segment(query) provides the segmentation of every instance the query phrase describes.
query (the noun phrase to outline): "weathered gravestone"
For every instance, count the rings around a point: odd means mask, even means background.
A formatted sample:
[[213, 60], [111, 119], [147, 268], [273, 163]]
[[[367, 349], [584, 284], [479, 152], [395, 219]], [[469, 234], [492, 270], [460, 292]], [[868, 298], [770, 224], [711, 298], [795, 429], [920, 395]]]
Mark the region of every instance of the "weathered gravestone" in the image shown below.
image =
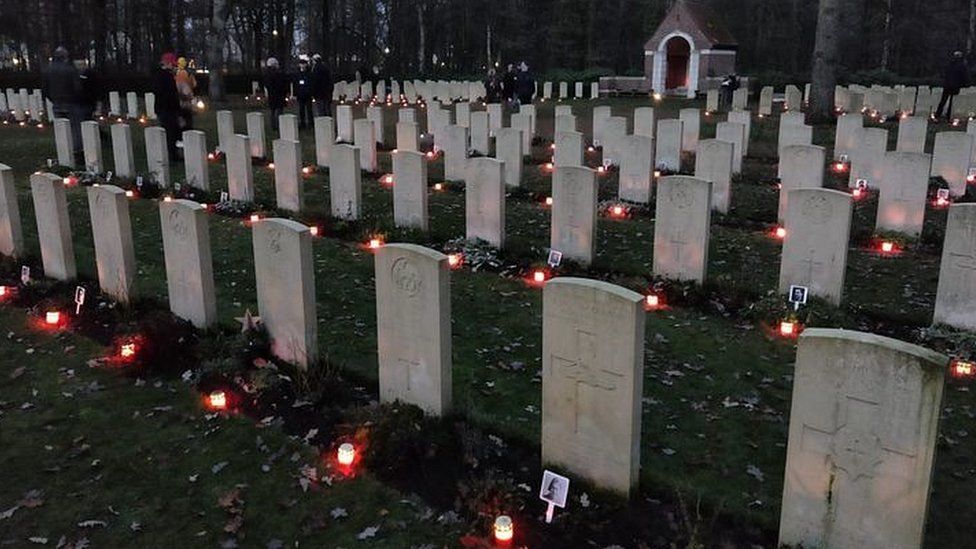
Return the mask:
[[635, 292], [601, 281], [567, 277], [561, 277], [547, 282], [543, 294], [542, 417], [542, 463], [563, 467], [599, 487], [627, 495], [638, 486], [640, 463], [641, 403], [644, 360], [644, 327], [646, 315], [642, 307], [643, 297]]
[[948, 131], [936, 133], [931, 166], [931, 177], [941, 176], [948, 183], [952, 196], [961, 196], [965, 194], [969, 170], [972, 165], [973, 137], [963, 132]]
[[887, 130], [879, 128], [863, 128], [860, 133], [860, 139], [855, 146], [851, 159], [849, 186], [855, 188], [862, 179], [871, 187], [878, 187], [882, 180], [882, 169], [887, 146], [888, 136]]
[[326, 168], [330, 165], [331, 153], [336, 141], [333, 118], [325, 116], [314, 117], [313, 123], [314, 127], [315, 146], [316, 166]]
[[715, 89], [709, 89], [706, 93], [706, 113], [716, 113], [719, 109], [719, 90]]
[[469, 159], [465, 179], [465, 204], [466, 238], [471, 241], [482, 240], [499, 249], [504, 245], [505, 235], [505, 200], [506, 186], [503, 180], [503, 162], [487, 157]]
[[307, 226], [287, 219], [270, 218], [254, 223], [252, 230], [257, 299], [260, 318], [270, 337], [273, 355], [306, 368], [317, 360], [318, 354], [314, 272], [311, 232]]
[[682, 120], [667, 119], [659, 121], [657, 125], [657, 134], [655, 154], [656, 164], [657, 168], [675, 173], [681, 169]]
[[205, 132], [197, 130], [188, 130], [183, 132], [183, 148], [186, 183], [194, 187], [205, 190], [209, 190], [209, 174], [208, 157]]
[[553, 167], [568, 166], [583, 166], [583, 145], [584, 137], [582, 133], [574, 131], [559, 131], [555, 135], [553, 158]]
[[506, 186], [512, 186], [516, 187], [520, 185], [522, 176], [523, 158], [523, 154], [521, 132], [513, 128], [501, 128], [496, 133], [496, 147], [495, 157], [500, 161], [504, 163], [504, 179]]
[[166, 130], [158, 126], [145, 128], [145, 140], [148, 174], [157, 184], [163, 187], [168, 187], [170, 183], [170, 161], [167, 140]]
[[281, 114], [278, 118], [279, 138], [287, 140], [296, 141], [300, 141], [299, 130], [299, 121], [297, 116], [293, 114]]
[[919, 548], [922, 544], [947, 357], [917, 346], [872, 334], [851, 331], [813, 328], [800, 335], [796, 362], [779, 537], [779, 545], [811, 547]]
[[139, 106], [138, 97], [137, 93], [133, 91], [128, 91], [126, 95], [127, 116], [131, 119], [139, 119]]
[[421, 153], [414, 151], [398, 149], [392, 156], [394, 181], [393, 192], [393, 210], [394, 222], [397, 227], [407, 227], [414, 228], [424, 231], [428, 230], [428, 212], [427, 165], [425, 156]]
[[700, 136], [701, 122], [701, 111], [695, 108], [687, 108], [679, 110], [679, 119], [682, 123], [682, 141], [681, 150], [684, 152], [692, 152], [696, 151]]
[[445, 179], [452, 181], [465, 180], [468, 157], [467, 138], [467, 128], [455, 125], [447, 125], [444, 130], [445, 137], [444, 164]]
[[135, 258], [128, 199], [124, 189], [111, 185], [88, 186], [87, 192], [99, 285], [102, 292], [123, 303], [130, 301], [136, 273]]
[[820, 297], [835, 305], [840, 305], [844, 285], [853, 206], [851, 194], [828, 189], [802, 188], [791, 191], [784, 224], [787, 233], [783, 243], [779, 279], [779, 292], [786, 293], [794, 285], [807, 287], [810, 295]]
[[711, 182], [687, 176], [671, 176], [661, 178], [658, 183], [654, 236], [653, 267], [654, 274], [665, 278], [703, 283], [706, 276], [710, 233], [711, 196]]
[[928, 117], [919, 117], [911, 116], [901, 118], [899, 122], [896, 150], [900, 152], [908, 152], [921, 153], [925, 152], [925, 147], [928, 128]]
[[366, 110], [367, 119], [374, 124], [374, 135], [375, 143], [382, 145], [385, 144], [385, 135], [383, 119], [383, 109], [379, 106], [369, 106]]
[[228, 181], [228, 195], [230, 199], [249, 202], [254, 200], [254, 194], [253, 173], [250, 150], [249, 137], [242, 135], [234, 135], [229, 138], [228, 147], [225, 153], [225, 157]]
[[760, 94], [758, 108], [758, 114], [761, 116], [771, 116], [772, 111], [774, 88], [771, 86], [765, 86], [761, 89]]
[[741, 154], [743, 158], [748, 156], [752, 124], [752, 116], [750, 111], [742, 110], [729, 111], [726, 122], [742, 124], [744, 128], [743, 133], [743, 140]]
[[747, 107], [749, 92], [747, 85], [737, 89], [733, 92], [732, 103], [732, 110], [745, 110]]
[[655, 136], [655, 109], [652, 107], [639, 107], [634, 110], [634, 135], [643, 135], [653, 139]]
[[470, 138], [472, 151], [476, 154], [483, 155], [487, 155], [491, 153], [489, 130], [489, 126], [488, 113], [484, 111], [471, 112], [470, 121]]
[[70, 120], [63, 118], [56, 118], [54, 121], [54, 129], [56, 149], [57, 161], [59, 165], [72, 168], [75, 167], [74, 148], [74, 137], [72, 133], [71, 124]]
[[594, 171], [585, 167], [555, 167], [552, 186], [553, 206], [552, 204], [550, 248], [562, 253], [564, 258], [587, 264], [591, 263], [595, 254], [597, 198], [598, 187]]
[[396, 150], [401, 151], [406, 151], [419, 152], [419, 133], [418, 124], [411, 122], [398, 122], [396, 125]]
[[228, 110], [219, 110], [216, 114], [218, 137], [218, 147], [220, 151], [226, 153], [230, 141], [230, 137], [235, 134], [235, 129], [233, 112]]
[[934, 323], [943, 324], [970, 331], [976, 331], [976, 203], [953, 204], [949, 210], [943, 249], [935, 306]]
[[19, 206], [17, 199], [17, 192], [12, 168], [0, 163], [0, 254], [9, 257], [20, 257], [25, 252]]
[[610, 106], [598, 106], [593, 108], [592, 113], [592, 141], [594, 146], [601, 147], [605, 145], [603, 133], [608, 119], [612, 116], [612, 110]]
[[489, 130], [491, 135], [495, 135], [497, 131], [504, 127], [503, 118], [503, 109], [501, 104], [495, 103], [490, 103], [486, 107], [489, 118]]
[[913, 237], [920, 236], [922, 229], [926, 204], [931, 156], [925, 153], [887, 152], [882, 165], [882, 181], [878, 203], [876, 229], [900, 232]]
[[258, 112], [252, 112], [246, 114], [246, 123], [247, 135], [250, 147], [250, 156], [254, 158], [265, 158], [267, 154], [265, 123], [264, 113]]
[[[732, 143], [719, 139], [707, 139], [699, 142], [699, 147], [696, 155], [695, 172], [695, 177], [712, 183], [712, 208], [721, 213], [727, 213], [729, 208], [735, 148]], [[732, 125], [742, 128], [739, 124]]]
[[207, 328], [217, 320], [216, 300], [207, 209], [200, 204], [187, 200], [173, 200], [159, 203], [160, 217], [170, 309], [174, 315], [189, 321], [198, 328]]
[[64, 281], [75, 279], [77, 272], [63, 179], [50, 173], [35, 173], [30, 176], [30, 182], [43, 268], [46, 277]]
[[375, 265], [378, 355], [380, 396], [382, 402], [400, 401], [418, 406], [429, 414], [439, 416], [448, 412], [451, 406], [452, 388], [452, 365], [450, 267], [447, 255], [413, 244], [388, 244], [376, 251]]
[[360, 218], [362, 200], [361, 195], [361, 187], [360, 152], [357, 147], [346, 144], [338, 144], [333, 147], [331, 163], [329, 171], [331, 212], [334, 217], [346, 220], [354, 220]]
[[97, 121], [85, 121], [81, 123], [81, 130], [82, 142], [84, 154], [85, 170], [96, 173], [104, 173], [104, 166], [100, 128]]
[[618, 197], [622, 200], [645, 204], [650, 202], [652, 190], [652, 181], [654, 169], [654, 142], [652, 138], [641, 135], [615, 137], [615, 147], [619, 152], [619, 176]]
[[812, 143], [812, 126], [808, 126], [804, 124], [785, 124], [781, 123], [779, 131], [778, 148], [778, 155], [782, 159], [783, 150], [788, 147], [798, 145], [805, 145], [810, 146]]
[[279, 209], [295, 212], [302, 211], [304, 202], [301, 182], [302, 176], [301, 151], [301, 144], [297, 141], [293, 141], [286, 139], [278, 139], [273, 142], [273, 149], [276, 204]]
[[336, 110], [337, 120], [337, 134], [339, 142], [348, 143], [353, 143], [354, 139], [353, 116], [352, 106], [348, 105], [339, 105]]
[[144, 95], [144, 99], [147, 117], [151, 120], [157, 120], [158, 116], [155, 108], [156, 102], [156, 98], [154, 93], [150, 92], [146, 92]]
[[716, 125], [716, 139], [731, 144], [733, 148], [732, 159], [732, 173], [736, 174], [741, 173], [743, 153], [745, 142], [745, 134], [746, 130], [745, 126], [739, 123], [731, 122], [721, 122]]
[[848, 113], [838, 117], [835, 135], [834, 156], [834, 160], [839, 160], [845, 155], [849, 161], [853, 158], [855, 150], [862, 138], [863, 126], [863, 116], [859, 113], [852, 114]]
[[371, 120], [365, 119], [358, 119], [354, 123], [355, 146], [360, 150], [360, 166], [362, 170], [368, 173], [375, 173], [378, 169], [378, 162], [376, 141], [375, 134], [375, 125]]
[[557, 115], [554, 120], [554, 136], [562, 132], [577, 132], [576, 117], [570, 114], [571, 115]]
[[113, 124], [111, 127], [111, 133], [115, 171], [115, 175], [122, 177], [133, 177], [135, 174], [135, 169], [131, 129], [127, 124]]
[[806, 188], [819, 188], [823, 186], [826, 152], [823, 147], [808, 145], [795, 145], [788, 146], [781, 150], [778, 172], [780, 183], [778, 214], [777, 219], [781, 224], [786, 215], [789, 193], [795, 189]]
[[785, 89], [785, 101], [784, 108], [790, 111], [800, 111], [802, 108], [802, 94], [799, 88], [794, 85], [787, 85]]
[[511, 115], [510, 120], [511, 128], [518, 130], [520, 132], [522, 141], [522, 149], [524, 154], [529, 154], [531, 151], [532, 142], [531, 127], [531, 119], [528, 115], [521, 113], [516, 113]]

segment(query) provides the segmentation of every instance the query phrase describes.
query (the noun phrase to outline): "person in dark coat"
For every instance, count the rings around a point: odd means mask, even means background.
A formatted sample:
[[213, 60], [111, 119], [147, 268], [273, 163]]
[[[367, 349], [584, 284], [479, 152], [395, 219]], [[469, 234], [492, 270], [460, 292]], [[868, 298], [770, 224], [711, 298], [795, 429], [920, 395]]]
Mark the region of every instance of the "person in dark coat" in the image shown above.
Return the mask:
[[45, 98], [51, 101], [55, 118], [69, 119], [73, 138], [75, 160], [83, 159], [83, 147], [81, 133], [81, 120], [82, 84], [78, 71], [70, 61], [68, 51], [63, 47], [58, 47], [54, 53], [52, 62], [44, 72], [42, 82], [42, 93]]
[[527, 64], [523, 62], [519, 66], [519, 71], [516, 76], [515, 87], [515, 91], [519, 104], [530, 105], [532, 103], [535, 92], [536, 81], [530, 72]]
[[93, 120], [101, 97], [101, 85], [96, 72], [89, 66], [80, 67], [81, 93], [81, 102], [82, 120]]
[[267, 105], [270, 112], [272, 126], [276, 131], [278, 128], [278, 117], [282, 114], [287, 102], [287, 98], [289, 93], [289, 80], [287, 76], [281, 69], [278, 60], [272, 56], [266, 62], [267, 71], [264, 84], [267, 92]]
[[499, 103], [502, 99], [502, 86], [495, 69], [490, 69], [487, 77], [484, 83], [486, 94], [485, 99], [486, 103]]
[[299, 59], [299, 70], [292, 79], [292, 83], [295, 95], [297, 99], [299, 114], [299, 128], [304, 129], [312, 126], [313, 122], [313, 77], [308, 56], [302, 55]]
[[516, 76], [514, 66], [509, 64], [506, 72], [502, 79], [502, 97], [507, 102], [511, 102], [515, 95], [515, 84]]
[[952, 112], [953, 98], [960, 93], [961, 88], [968, 86], [968, 71], [962, 51], [955, 51], [945, 71], [943, 86], [943, 92], [935, 114], [936, 119], [941, 118], [944, 108], [946, 120], [951, 120], [952, 116]]
[[312, 58], [312, 94], [315, 101], [316, 109], [317, 116], [331, 116], [331, 105], [334, 88], [332, 77], [321, 55], [315, 54]]
[[153, 88], [156, 100], [155, 106], [156, 114], [161, 126], [165, 128], [170, 161], [174, 161], [179, 158], [177, 143], [181, 136], [179, 119], [181, 111], [180, 99], [175, 80], [175, 71], [177, 63], [177, 58], [175, 54], [169, 52], [163, 54], [159, 65], [153, 73]]

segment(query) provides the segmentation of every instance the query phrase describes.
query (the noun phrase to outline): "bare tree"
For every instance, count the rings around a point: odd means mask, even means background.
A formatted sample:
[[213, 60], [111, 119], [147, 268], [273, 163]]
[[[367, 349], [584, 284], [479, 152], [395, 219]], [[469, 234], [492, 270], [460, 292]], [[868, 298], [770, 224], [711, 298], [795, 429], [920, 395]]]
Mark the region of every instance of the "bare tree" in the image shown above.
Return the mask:
[[834, 89], [836, 85], [836, 73], [839, 45], [840, 10], [843, 0], [820, 0], [814, 51], [812, 61], [811, 88], [811, 108], [810, 113], [812, 117], [822, 119], [832, 116], [834, 105]]
[[209, 96], [211, 100], [221, 100], [225, 97], [224, 74], [224, 50], [227, 40], [227, 0], [212, 0], [210, 16], [210, 27], [207, 39], [207, 56], [209, 71]]

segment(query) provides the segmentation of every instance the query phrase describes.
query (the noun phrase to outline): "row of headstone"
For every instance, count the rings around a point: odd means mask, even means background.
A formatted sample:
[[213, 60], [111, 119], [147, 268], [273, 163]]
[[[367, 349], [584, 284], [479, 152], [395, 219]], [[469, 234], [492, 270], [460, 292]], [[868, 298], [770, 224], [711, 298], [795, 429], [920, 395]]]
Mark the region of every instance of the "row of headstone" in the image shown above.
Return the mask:
[[[791, 411], [779, 543], [808, 546], [919, 546], [922, 538], [947, 358], [920, 347], [865, 333], [814, 328], [806, 330], [799, 341]], [[645, 329], [642, 295], [606, 282], [559, 277], [547, 283], [543, 293], [542, 396], [542, 461], [586, 478], [596, 486], [629, 495], [639, 484]], [[375, 264], [380, 400], [410, 402], [433, 416], [449, 412], [452, 394], [450, 267], [445, 254], [410, 244], [388, 244], [376, 252]], [[314, 274], [309, 227], [285, 219], [265, 219], [252, 226], [258, 308], [277, 357], [307, 366], [317, 357]], [[173, 312], [203, 327], [213, 322], [216, 311], [206, 212], [199, 204], [177, 199], [160, 205], [168, 288]], [[134, 270], [127, 202], [121, 189], [106, 186], [88, 188], [101, 287], [120, 299], [127, 298]], [[57, 276], [54, 256], [61, 256], [62, 273], [75, 276], [64, 188], [57, 176], [35, 173], [31, 180], [46, 276]], [[686, 190], [706, 202], [711, 192], [689, 181], [676, 181], [663, 192], [671, 206], [687, 203]], [[891, 489], [900, 493], [897, 511], [885, 505]], [[12, 185], [0, 169], [3, 191]], [[696, 229], [685, 225], [686, 237]]]
[[[865, 111], [876, 117], [888, 118], [897, 114], [928, 117], [935, 111], [944, 90], [940, 87], [898, 85], [893, 87], [876, 85], [869, 87], [853, 84], [848, 86], [836, 86], [834, 92], [834, 105], [837, 112], [850, 114]], [[962, 119], [976, 115], [976, 89], [964, 89], [956, 98], [952, 109], [954, 117]]]

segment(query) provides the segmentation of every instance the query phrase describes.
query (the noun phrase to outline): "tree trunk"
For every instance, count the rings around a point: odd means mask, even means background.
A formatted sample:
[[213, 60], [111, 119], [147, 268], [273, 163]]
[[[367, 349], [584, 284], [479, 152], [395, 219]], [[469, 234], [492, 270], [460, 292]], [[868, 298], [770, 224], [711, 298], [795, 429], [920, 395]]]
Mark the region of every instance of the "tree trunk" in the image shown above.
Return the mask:
[[840, 16], [840, 11], [843, 0], [820, 0], [814, 52], [812, 62], [811, 89], [811, 117], [815, 119], [826, 119], [832, 116], [834, 105], [834, 90], [836, 83], [836, 74], [839, 38]]
[[976, 0], [970, 0], [970, 5], [969, 20], [967, 32], [967, 36], [966, 49], [967, 59], [972, 59], [974, 43], [974, 34], [976, 34]]
[[209, 74], [209, 96], [212, 101], [223, 100], [225, 96], [224, 75], [224, 46], [226, 42], [227, 30], [227, 0], [212, 0], [211, 11], [210, 31], [207, 37], [207, 51]]
[[890, 30], [892, 17], [892, 0], [886, 0], [884, 25], [883, 32], [883, 43], [881, 65], [882, 70], [888, 70], [890, 65], [891, 39], [891, 34]]
[[420, 75], [424, 75], [426, 71], [426, 33], [423, 6], [419, 0], [416, 5], [418, 29], [419, 33], [418, 56], [418, 71]]

